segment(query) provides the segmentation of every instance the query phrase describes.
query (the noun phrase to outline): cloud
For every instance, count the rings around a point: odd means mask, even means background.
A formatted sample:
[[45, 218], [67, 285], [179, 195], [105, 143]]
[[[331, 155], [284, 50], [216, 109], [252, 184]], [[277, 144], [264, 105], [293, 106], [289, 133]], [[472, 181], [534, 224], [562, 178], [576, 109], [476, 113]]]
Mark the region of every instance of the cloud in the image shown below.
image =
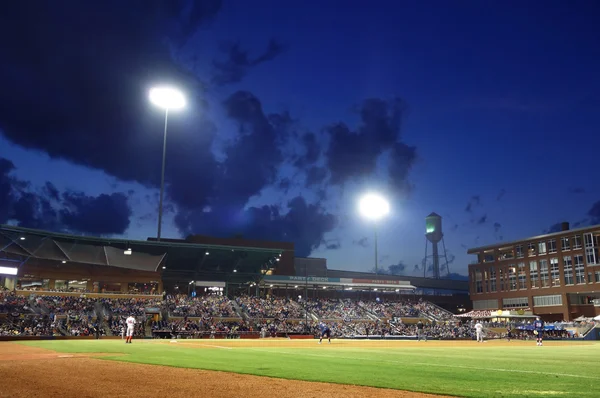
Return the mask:
[[336, 250], [341, 248], [341, 243], [339, 239], [331, 239], [333, 240], [328, 240], [324, 241], [325, 246], [327, 250]]
[[[330, 124], [318, 133], [295, 134], [290, 130], [294, 123], [288, 113], [266, 113], [259, 98], [247, 91], [235, 91], [223, 101], [207, 102], [206, 85], [195, 75], [193, 62], [183, 62], [181, 54], [193, 52], [193, 43], [183, 52], [176, 52], [217, 15], [221, 5], [220, 1], [187, 2], [182, 0], [143, 2], [81, 2], [69, 0], [58, 8], [53, 4], [31, 8], [19, 2], [10, 2], [0, 16], [0, 29], [4, 60], [0, 65], [0, 132], [11, 141], [27, 149], [41, 150], [50, 156], [104, 172], [120, 181], [135, 181], [153, 189], [160, 185], [163, 114], [147, 102], [148, 83], [163, 82], [186, 88], [190, 111], [169, 118], [166, 173], [166, 211], [173, 212], [176, 226], [182, 234], [201, 233], [224, 237], [243, 232], [248, 238], [294, 241], [298, 255], [307, 255], [322, 244], [324, 235], [338, 226], [338, 218], [324, 209], [330, 187], [373, 175], [378, 160], [386, 158], [388, 185], [403, 190], [410, 189], [408, 174], [416, 160], [416, 148], [402, 142], [401, 126], [406, 106], [401, 100], [367, 99], [358, 109], [360, 120], [356, 129], [351, 129], [342, 123]], [[83, 233], [122, 233], [128, 224], [127, 200], [119, 194], [88, 197], [79, 192], [61, 193], [51, 186], [34, 191], [26, 187], [16, 190], [14, 185], [27, 183], [13, 179], [0, 185], [0, 194], [8, 200], [0, 205], [0, 218], [13, 217], [17, 209], [22, 222], [33, 226], [45, 212], [51, 222], [42, 225], [48, 229], [87, 229]], [[225, 58], [214, 63], [214, 82], [224, 85], [238, 81], [252, 68], [278, 56], [285, 48], [273, 39], [262, 54], [252, 56], [237, 43], [224, 46]], [[262, 206], [247, 207], [248, 201], [269, 187], [287, 193], [300, 184], [279, 172], [288, 164], [305, 175], [305, 181], [317, 191], [317, 203], [309, 203], [303, 195]], [[226, 114], [227, 120], [235, 125], [231, 140], [225, 142], [218, 161], [212, 151], [217, 138], [222, 135], [210, 115]], [[297, 157], [287, 156], [285, 149], [290, 140], [300, 140], [301, 152]], [[108, 221], [92, 218], [101, 207], [117, 217], [110, 228]], [[27, 211], [32, 211], [32, 220], [26, 220]], [[147, 201], [154, 203], [156, 197], [148, 195]]]
[[473, 195], [469, 201], [468, 202], [465, 208], [465, 211], [470, 213], [472, 212], [474, 207], [480, 206], [481, 202], [480, 196], [478, 195]]
[[[377, 270], [378, 274], [387, 275], [403, 275], [405, 270], [406, 270], [406, 265], [401, 261], [400, 260], [397, 264], [393, 264], [386, 267], [382, 267]], [[375, 268], [369, 271], [375, 273]]]
[[479, 225], [485, 224], [487, 221], [487, 215], [483, 215], [476, 220], [476, 224]]
[[568, 192], [572, 194], [582, 194], [586, 193], [586, 192], [585, 188], [581, 187], [579, 187], [569, 188]]
[[319, 185], [324, 182], [327, 177], [328, 173], [327, 174], [327, 169], [323, 167], [313, 166], [308, 169], [306, 173], [306, 180], [305, 185], [308, 187]]
[[240, 42], [230, 43], [221, 43], [221, 50], [226, 56], [224, 60], [213, 60], [213, 73], [212, 82], [217, 85], [222, 86], [229, 84], [240, 82], [246, 75], [251, 68], [275, 58], [281, 54], [286, 50], [286, 46], [274, 39], [271, 39], [266, 48], [262, 53], [254, 58], [250, 57], [247, 50], [242, 49]]
[[82, 193], [68, 192], [63, 193], [63, 209], [60, 210], [60, 218], [66, 229], [70, 230], [90, 233], [96, 235], [108, 235], [116, 233], [123, 233], [129, 226], [132, 213], [131, 209], [128, 204], [128, 200], [126, 195], [122, 193], [114, 193], [110, 195], [102, 194], [96, 197], [88, 196]]
[[274, 205], [241, 209], [222, 206], [217, 206], [210, 212], [203, 212], [196, 209], [185, 212], [179, 212], [176, 216], [176, 223], [182, 230], [183, 234], [190, 234], [197, 230], [216, 236], [231, 236], [233, 231], [240, 233], [249, 238], [277, 241], [291, 241], [295, 243], [295, 252], [299, 257], [307, 256], [322, 244], [325, 233], [332, 231], [338, 224], [337, 217], [327, 212], [319, 204], [309, 204], [302, 196], [297, 196], [288, 202], [285, 211]]
[[12, 222], [21, 227], [97, 235], [104, 235], [123, 234], [129, 226], [132, 212], [128, 202], [128, 197], [124, 193], [102, 194], [95, 197], [86, 195], [80, 192], [68, 191], [61, 194], [49, 181], [38, 191], [34, 190], [30, 184], [13, 176], [15, 165], [7, 159], [0, 158], [0, 223]]
[[369, 99], [364, 101], [358, 111], [360, 118], [360, 124], [357, 130], [353, 131], [343, 123], [333, 124], [326, 129], [326, 133], [330, 136], [330, 143], [326, 153], [327, 160], [326, 164], [330, 172], [330, 184], [342, 184], [349, 180], [353, 180], [373, 175], [376, 169], [378, 159], [384, 155], [388, 155], [388, 175], [391, 185], [401, 191], [409, 189], [408, 174], [416, 160], [416, 148], [402, 142], [401, 129], [402, 120], [406, 110], [406, 104], [398, 98], [388, 101], [377, 99]]
[[[125, 181], [135, 181], [154, 186], [159, 184], [162, 141], [160, 114], [147, 103], [148, 83], [165, 82], [186, 87], [191, 107], [202, 107], [196, 101], [202, 85], [187, 68], [172, 60], [173, 43], [180, 45], [189, 40], [197, 29], [212, 19], [220, 9], [220, 1], [191, 2], [164, 0], [149, 2], [82, 2], [73, 0], [64, 2], [57, 8], [56, 4], [42, 3], [32, 8], [21, 2], [6, 3], [0, 16], [0, 43], [3, 50], [3, 61], [0, 65], [0, 83], [3, 93], [0, 99], [0, 128], [5, 136], [13, 142], [26, 148], [44, 151], [54, 158], [62, 158], [81, 165], [102, 170]], [[184, 123], [175, 117], [170, 125], [167, 177], [186, 169], [189, 179], [200, 185], [211, 170], [211, 164], [204, 162], [215, 127], [199, 116], [195, 121], [193, 114], [183, 117], [194, 127], [186, 135], [180, 132]], [[135, 161], [132, 161], [131, 149], [135, 147]], [[109, 25], [111, 34], [105, 33]]]
[[587, 215], [590, 219], [590, 224], [593, 225], [600, 224], [600, 201], [596, 201], [592, 206], [589, 210], [588, 209]]
[[317, 139], [317, 136], [313, 133], [310, 132], [303, 135], [300, 140], [300, 144], [304, 152], [296, 159], [295, 164], [296, 167], [301, 168], [311, 165], [317, 162], [320, 157], [322, 151], [321, 146]]
[[501, 234], [502, 225], [498, 222], [496, 222], [493, 224], [494, 232], [494, 237], [499, 240], [503, 240], [503, 236]]
[[368, 237], [363, 237], [361, 238], [353, 241], [353, 244], [359, 246], [366, 248], [369, 246], [369, 241]]

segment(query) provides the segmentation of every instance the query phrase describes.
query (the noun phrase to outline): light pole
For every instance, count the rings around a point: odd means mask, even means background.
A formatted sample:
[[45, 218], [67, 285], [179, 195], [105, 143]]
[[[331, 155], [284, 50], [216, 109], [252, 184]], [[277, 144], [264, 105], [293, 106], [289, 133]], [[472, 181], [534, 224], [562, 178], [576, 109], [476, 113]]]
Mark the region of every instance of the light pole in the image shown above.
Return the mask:
[[186, 101], [182, 92], [174, 88], [166, 86], [152, 88], [149, 93], [149, 99], [154, 105], [164, 109], [165, 113], [164, 133], [163, 144], [161, 182], [160, 191], [159, 208], [158, 223], [157, 240], [160, 241], [161, 235], [164, 188], [165, 168], [166, 154], [167, 132], [168, 117], [169, 110], [179, 110], [185, 107]]
[[378, 239], [377, 226], [376, 222], [378, 221], [388, 214], [389, 214], [390, 208], [388, 201], [383, 196], [373, 193], [369, 193], [362, 197], [359, 204], [359, 209], [362, 216], [374, 222], [375, 222], [374, 238], [375, 254], [375, 273], [378, 274]]

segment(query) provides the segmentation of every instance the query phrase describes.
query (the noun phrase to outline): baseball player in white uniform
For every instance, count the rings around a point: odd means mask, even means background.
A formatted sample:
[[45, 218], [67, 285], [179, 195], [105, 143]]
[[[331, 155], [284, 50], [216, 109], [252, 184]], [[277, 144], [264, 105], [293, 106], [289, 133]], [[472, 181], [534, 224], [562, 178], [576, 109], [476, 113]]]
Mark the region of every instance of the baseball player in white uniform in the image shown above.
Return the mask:
[[483, 325], [479, 322], [477, 322], [475, 326], [477, 342], [483, 342]]
[[133, 316], [129, 316], [126, 320], [126, 325], [127, 329], [126, 334], [126, 343], [131, 343], [134, 332], [134, 330], [136, 322], [135, 318]]

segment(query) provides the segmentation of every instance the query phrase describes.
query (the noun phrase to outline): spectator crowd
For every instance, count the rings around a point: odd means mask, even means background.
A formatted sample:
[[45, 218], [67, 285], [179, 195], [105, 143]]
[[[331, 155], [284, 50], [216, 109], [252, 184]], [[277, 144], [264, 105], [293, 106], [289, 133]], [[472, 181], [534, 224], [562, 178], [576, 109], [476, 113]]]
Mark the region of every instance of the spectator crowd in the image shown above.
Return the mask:
[[[0, 291], [0, 336], [37, 336], [60, 335], [83, 336], [122, 336], [125, 330], [124, 319], [132, 314], [137, 320], [134, 336], [172, 337], [176, 336], [197, 337], [201, 336], [237, 338], [241, 333], [260, 333], [262, 337], [286, 335], [300, 333], [319, 334], [319, 322], [325, 321], [335, 337], [412, 336], [416, 335], [416, 321], [421, 318], [424, 322], [424, 332], [429, 338], [442, 339], [469, 339], [475, 336], [474, 320], [461, 321], [449, 312], [429, 302], [422, 300], [378, 300], [324, 299], [313, 298], [296, 300], [271, 296], [263, 297], [239, 296], [232, 300], [218, 294], [192, 298], [184, 295], [179, 295], [150, 298], [89, 298], [86, 294], [66, 296], [55, 295], [43, 296], [37, 292], [29, 296], [20, 295], [6, 291]], [[529, 338], [530, 332], [522, 325], [483, 321], [488, 338], [505, 336], [491, 328], [513, 328], [513, 338]], [[565, 337], [566, 332], [558, 327], [547, 336], [558, 338]]]

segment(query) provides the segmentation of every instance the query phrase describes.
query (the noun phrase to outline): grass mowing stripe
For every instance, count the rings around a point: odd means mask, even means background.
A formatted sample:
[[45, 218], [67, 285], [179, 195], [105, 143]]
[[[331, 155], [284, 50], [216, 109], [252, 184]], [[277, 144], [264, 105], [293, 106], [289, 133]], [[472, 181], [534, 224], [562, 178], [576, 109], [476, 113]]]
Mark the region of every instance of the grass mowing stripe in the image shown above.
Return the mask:
[[453, 364], [451, 365], [409, 361], [411, 362], [381, 359], [374, 359], [362, 357], [353, 357], [334, 355], [326, 355], [291, 352], [277, 350], [277, 351], [249, 348], [244, 348], [244, 350], [249, 350], [269, 353], [284, 354], [296, 356], [301, 356], [316, 357], [336, 359], [345, 359], [365, 361], [393, 363], [405, 365], [418, 365], [438, 367], [468, 369], [472, 370], [515, 373], [534, 374], [553, 376], [569, 377], [600, 380], [600, 377], [561, 373], [535, 371], [514, 369], [494, 368], [486, 368], [471, 366]]

